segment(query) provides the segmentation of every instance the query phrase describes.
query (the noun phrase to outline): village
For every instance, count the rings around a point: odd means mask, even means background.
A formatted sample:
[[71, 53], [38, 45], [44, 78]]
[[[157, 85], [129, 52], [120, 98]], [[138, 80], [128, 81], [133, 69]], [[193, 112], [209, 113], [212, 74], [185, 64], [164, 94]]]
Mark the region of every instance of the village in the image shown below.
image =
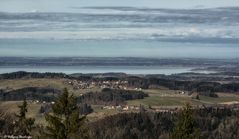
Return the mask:
[[114, 81], [89, 81], [73, 80], [68, 79], [64, 81], [65, 84], [70, 85], [76, 90], [83, 89], [100, 88], [102, 89], [107, 88], [114, 89], [131, 90], [137, 90], [141, 91], [143, 89], [141, 88], [140, 88], [129, 86], [128, 81], [124, 80]]

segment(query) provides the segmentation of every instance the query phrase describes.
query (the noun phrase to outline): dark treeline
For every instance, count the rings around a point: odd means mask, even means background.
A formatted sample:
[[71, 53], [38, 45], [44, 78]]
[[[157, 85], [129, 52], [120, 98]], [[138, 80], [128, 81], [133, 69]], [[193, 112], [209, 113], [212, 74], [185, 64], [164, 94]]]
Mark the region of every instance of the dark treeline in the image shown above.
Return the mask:
[[[115, 105], [120, 104], [125, 102], [123, 101], [138, 99], [144, 99], [144, 97], [148, 97], [148, 94], [145, 93], [141, 91], [127, 90], [125, 90], [111, 89], [106, 88], [99, 92], [90, 92], [78, 97], [78, 102], [80, 103], [95, 104], [113, 104]], [[57, 89], [52, 88], [36, 87], [25, 87], [27, 88], [18, 89], [10, 91], [8, 91], [0, 90], [0, 100], [5, 101], [17, 101], [22, 100], [26, 98], [28, 100], [35, 100], [44, 101], [48, 102], [55, 101], [56, 98], [61, 91]]]
[[87, 103], [83, 103], [79, 105], [79, 112], [81, 115], [85, 115], [89, 114], [93, 112], [93, 110], [91, 106], [92, 105], [85, 104]]
[[[124, 113], [108, 117], [92, 123], [90, 127], [92, 136], [102, 139], [117, 139], [121, 138], [128, 139], [161, 139], [170, 138], [170, 134], [175, 126], [177, 120], [178, 114], [173, 114], [169, 112], [163, 113]], [[212, 139], [236, 139], [239, 135], [239, 113], [226, 108], [224, 109], [206, 108], [208, 109], [200, 109], [194, 111], [195, 115], [195, 120], [196, 126], [195, 128], [199, 129], [200, 138], [205, 139], [203, 138]]]
[[121, 113], [123, 114], [119, 114], [112, 116], [110, 116], [98, 121], [91, 123], [90, 127], [91, 131], [93, 137], [97, 137], [101, 139], [118, 139], [122, 138], [127, 139], [151, 139], [164, 138], [168, 137], [168, 132], [169, 134], [172, 130], [174, 126], [173, 120], [174, 118], [173, 114], [169, 113]]
[[[215, 92], [207, 91], [205, 92], [200, 92], [197, 94], [200, 95], [204, 96], [217, 98], [218, 96]], [[198, 97], [199, 97], [200, 96], [198, 96]], [[197, 97], [197, 99], [198, 99], [198, 98]]]
[[6, 92], [2, 90], [0, 94], [0, 100], [5, 101], [16, 101], [25, 99], [25, 98], [29, 100], [36, 100], [49, 102], [54, 100], [56, 97], [61, 91], [56, 89], [50, 88], [31, 87], [25, 87], [27, 88], [15, 89], [17, 90], [8, 91]]
[[[62, 73], [52, 73], [48, 72], [44, 73], [33, 72], [17, 71], [19, 72], [14, 72], [10, 73], [0, 74], [0, 79], [14, 79], [31, 78], [63, 78], [72, 79], [88, 81], [99, 81], [108, 80], [106, 81], [115, 80], [119, 80], [119, 78], [117, 77], [110, 77], [113, 75], [109, 73], [109, 76], [109, 77], [108, 77], [100, 78], [94, 78], [100, 74], [77, 74], [69, 75]], [[107, 76], [108, 74], [106, 73], [107, 74], [102, 74]], [[120, 76], [122, 75], [120, 74], [116, 74]]]
[[78, 98], [78, 100], [80, 103], [97, 104], [111, 104], [116, 105], [124, 103], [124, 101], [138, 99], [144, 99], [144, 97], [148, 97], [148, 94], [145, 93], [141, 91], [127, 90], [120, 90], [106, 88], [99, 92], [90, 92], [85, 94]]
[[61, 73], [46, 73], [30, 72], [20, 71], [18, 72], [8, 73], [4, 74], [0, 74], [0, 79], [13, 79], [28, 78], [65, 78], [69, 77], [68, 75]]

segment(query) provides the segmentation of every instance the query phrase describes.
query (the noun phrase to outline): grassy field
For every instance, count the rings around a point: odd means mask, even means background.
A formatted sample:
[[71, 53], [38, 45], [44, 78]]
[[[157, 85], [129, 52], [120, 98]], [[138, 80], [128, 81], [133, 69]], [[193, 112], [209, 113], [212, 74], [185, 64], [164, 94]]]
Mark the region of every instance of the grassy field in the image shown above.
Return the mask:
[[193, 105], [212, 104], [218, 104], [228, 102], [239, 102], [239, 95], [235, 94], [225, 93], [218, 93], [219, 98], [215, 98], [203, 96], [199, 96], [200, 99], [198, 100], [191, 98], [196, 94], [189, 96], [186, 94], [179, 94], [180, 91], [178, 90], [159, 89], [153, 89], [149, 90], [143, 90], [149, 94], [149, 97], [146, 98], [141, 100], [137, 100], [127, 101], [127, 104], [130, 105], [139, 105], [141, 104], [147, 106], [151, 105], [152, 106], [180, 106], [185, 104], [185, 102], [189, 102]]
[[[35, 118], [36, 122], [35, 120], [36, 123], [41, 123], [41, 124], [45, 122], [44, 117], [45, 116], [39, 113], [39, 112], [41, 105], [42, 104], [39, 104], [28, 102], [28, 108], [27, 117]], [[5, 102], [0, 102], [0, 109], [3, 110], [7, 113], [13, 113], [17, 114], [19, 111], [19, 110], [18, 106], [22, 104], [22, 101], [9, 101]]]
[[18, 89], [26, 87], [49, 87], [63, 89], [64, 87], [71, 88], [69, 89], [73, 88], [69, 85], [67, 85], [63, 83], [64, 79], [16, 79], [12, 80], [0, 80], [0, 88], [5, 89]]
[[27, 87], [46, 87], [53, 88], [57, 89], [62, 90], [65, 88], [67, 88], [69, 91], [77, 96], [83, 93], [89, 92], [92, 91], [98, 91], [101, 89], [99, 88], [93, 88], [81, 90], [77, 89], [77, 90], [72, 87], [74, 86], [64, 83], [68, 80], [64, 79], [15, 79], [13, 80], [0, 80], [0, 89], [9, 90], [19, 89]]

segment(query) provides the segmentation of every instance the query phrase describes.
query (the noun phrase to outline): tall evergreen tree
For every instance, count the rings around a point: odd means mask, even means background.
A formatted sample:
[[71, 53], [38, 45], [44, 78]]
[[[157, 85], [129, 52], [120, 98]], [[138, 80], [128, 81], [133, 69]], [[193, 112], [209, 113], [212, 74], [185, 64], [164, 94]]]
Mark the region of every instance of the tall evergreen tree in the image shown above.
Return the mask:
[[16, 117], [19, 119], [16, 121], [15, 128], [15, 134], [18, 135], [30, 135], [30, 133], [34, 124], [35, 119], [31, 118], [26, 118], [26, 113], [28, 112], [27, 107], [28, 104], [27, 103], [26, 99], [24, 99], [23, 104], [18, 106], [19, 108], [19, 114], [16, 114]]
[[195, 128], [194, 111], [193, 113], [192, 106], [188, 103], [186, 103], [186, 104], [183, 108], [182, 112], [179, 115], [176, 126], [173, 131], [172, 135], [171, 136], [172, 139], [196, 139], [200, 138], [199, 131], [199, 130]]
[[54, 105], [53, 103], [52, 110], [53, 114], [46, 114], [45, 116], [46, 122], [47, 120], [48, 125], [46, 128], [46, 130], [43, 135], [42, 138], [57, 139], [76, 139], [85, 138], [86, 136], [86, 132], [84, 132], [83, 127], [84, 129], [83, 124], [85, 120], [85, 116], [84, 116], [80, 118], [79, 109], [77, 106], [77, 99], [72, 94], [70, 95], [67, 89], [64, 89], [63, 93], [59, 95], [55, 103]]

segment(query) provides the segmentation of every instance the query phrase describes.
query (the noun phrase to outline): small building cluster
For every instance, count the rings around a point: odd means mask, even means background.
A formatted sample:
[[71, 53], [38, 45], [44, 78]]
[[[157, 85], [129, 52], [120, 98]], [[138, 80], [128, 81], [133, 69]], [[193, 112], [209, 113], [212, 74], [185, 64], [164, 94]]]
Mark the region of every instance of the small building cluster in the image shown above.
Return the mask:
[[64, 81], [65, 84], [73, 86], [73, 87], [75, 90], [80, 89], [89, 89], [97, 87], [98, 88], [103, 88], [101, 89], [106, 88], [116, 89], [129, 90], [127, 89], [139, 90], [139, 91], [143, 89], [141, 88], [135, 88], [131, 87], [128, 85], [128, 81], [123, 80], [113, 81], [87, 81], [75, 80], [71, 80], [69, 79]]
[[107, 106], [101, 107], [104, 109], [113, 110], [126, 111], [139, 110], [139, 107], [137, 106], [132, 106], [124, 105], [126, 106], [120, 105], [116, 106]]

